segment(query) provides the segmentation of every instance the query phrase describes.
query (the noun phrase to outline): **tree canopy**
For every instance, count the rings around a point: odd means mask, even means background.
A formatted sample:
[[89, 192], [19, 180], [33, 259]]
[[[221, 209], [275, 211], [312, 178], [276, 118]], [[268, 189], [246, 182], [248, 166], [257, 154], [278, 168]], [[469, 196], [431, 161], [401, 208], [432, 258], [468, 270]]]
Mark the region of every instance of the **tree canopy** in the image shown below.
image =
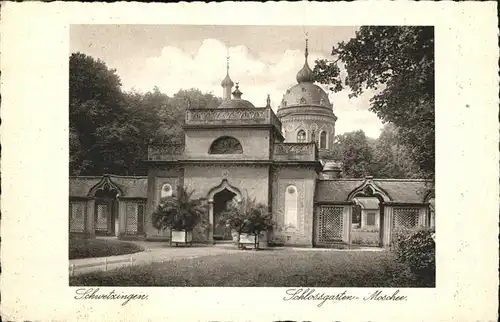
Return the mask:
[[[341, 42], [332, 48], [332, 60], [317, 60], [314, 69], [315, 80], [321, 83], [330, 85], [330, 89], [337, 92], [346, 88], [351, 91], [350, 96], [356, 97], [368, 90], [373, 90], [377, 93], [370, 100], [370, 108], [383, 122], [395, 124], [400, 142], [406, 146], [412, 159], [418, 167], [421, 176], [433, 178], [435, 167], [435, 124], [434, 101], [434, 27], [400, 26], [379, 27], [375, 26], [365, 26], [358, 30], [355, 37], [346, 42]], [[341, 68], [345, 68], [347, 75], [343, 80], [341, 76]]]
[[216, 107], [221, 103], [221, 99], [209, 93], [203, 93], [197, 89], [188, 89], [182, 90], [170, 97], [160, 91], [157, 87], [148, 93], [126, 92], [121, 89], [121, 81], [115, 70], [108, 68], [104, 62], [81, 53], [75, 53], [70, 56], [69, 83], [70, 99], [69, 105], [70, 131], [69, 135], [70, 151], [70, 174], [75, 175], [90, 175], [108, 173], [123, 175], [146, 175], [146, 169], [142, 161], [146, 159], [148, 146], [151, 142], [163, 144], [178, 144], [183, 142], [184, 138], [182, 127], [186, 108], [201, 108]]

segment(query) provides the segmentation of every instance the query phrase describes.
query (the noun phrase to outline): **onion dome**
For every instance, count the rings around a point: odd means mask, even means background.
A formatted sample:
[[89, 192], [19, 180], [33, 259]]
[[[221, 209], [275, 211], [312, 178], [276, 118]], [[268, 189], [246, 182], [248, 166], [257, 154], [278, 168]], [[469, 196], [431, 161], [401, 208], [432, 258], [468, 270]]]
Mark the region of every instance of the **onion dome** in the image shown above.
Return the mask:
[[239, 85], [237, 82], [236, 87], [235, 91], [231, 94], [233, 94], [234, 99], [241, 99], [242, 94], [243, 94], [239, 89]]
[[230, 100], [231, 98], [231, 90], [234, 85], [234, 84], [229, 75], [229, 56], [226, 57], [227, 60], [226, 77], [222, 80], [221, 85], [223, 88], [223, 100]]
[[229, 73], [227, 73], [225, 78], [222, 80], [221, 85], [223, 87], [229, 86], [230, 88], [234, 86], [234, 84], [229, 75]]
[[305, 58], [304, 66], [302, 68], [297, 74], [296, 79], [298, 83], [313, 82], [313, 73], [311, 69], [308, 64], [308, 41], [306, 38]]
[[298, 83], [287, 90], [283, 97], [282, 101], [278, 109], [289, 107], [302, 106], [318, 106], [330, 108], [334, 106], [330, 103], [328, 95], [322, 88], [314, 84], [313, 72], [308, 64], [308, 41], [306, 38], [305, 59], [304, 65], [302, 68], [297, 74], [296, 79]]

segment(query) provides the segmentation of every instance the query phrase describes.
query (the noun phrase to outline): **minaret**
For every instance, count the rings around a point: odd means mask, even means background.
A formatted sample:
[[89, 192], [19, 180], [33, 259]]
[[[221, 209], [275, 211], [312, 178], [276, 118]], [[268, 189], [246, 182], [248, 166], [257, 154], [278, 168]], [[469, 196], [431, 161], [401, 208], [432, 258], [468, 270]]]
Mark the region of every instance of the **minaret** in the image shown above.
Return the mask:
[[234, 85], [234, 84], [229, 75], [229, 55], [226, 57], [227, 61], [227, 70], [226, 77], [222, 80], [221, 85], [223, 88], [223, 100], [230, 100], [231, 98], [231, 94], [232, 88]]

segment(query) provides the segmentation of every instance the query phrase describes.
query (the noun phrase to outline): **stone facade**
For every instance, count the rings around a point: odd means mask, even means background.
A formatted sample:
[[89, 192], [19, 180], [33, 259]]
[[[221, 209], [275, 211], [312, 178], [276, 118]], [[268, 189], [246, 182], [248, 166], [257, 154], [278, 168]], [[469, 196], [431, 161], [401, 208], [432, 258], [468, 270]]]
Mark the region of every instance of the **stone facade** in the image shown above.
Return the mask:
[[252, 103], [242, 99], [238, 84], [231, 99], [230, 95], [233, 84], [228, 73], [222, 83], [224, 101], [218, 109], [187, 109], [184, 126], [185, 144], [176, 146], [149, 146], [147, 159], [148, 169], [147, 177], [124, 177], [109, 175], [93, 177], [69, 177], [69, 231], [74, 234], [99, 235], [113, 235], [122, 238], [133, 238], [169, 240], [171, 231], [159, 231], [152, 226], [152, 215], [162, 197], [174, 195], [179, 185], [195, 191], [193, 197], [205, 199], [209, 206], [206, 213], [209, 225], [195, 229], [193, 236], [194, 241], [211, 243], [215, 241], [217, 209], [221, 209], [229, 199], [222, 200], [222, 195], [238, 199], [249, 197], [269, 206], [276, 226], [267, 236], [268, 244], [310, 247], [335, 247], [340, 244], [350, 246], [353, 208], [357, 197], [377, 197], [381, 205], [377, 219], [380, 230], [380, 246], [390, 246], [393, 230], [399, 227], [416, 228], [434, 224], [434, 211], [430, 212], [430, 200], [435, 198], [426, 180], [337, 179], [338, 165], [332, 162], [320, 162], [319, 150], [327, 151], [332, 149], [336, 118], [327, 94], [312, 82], [312, 72], [307, 64], [307, 47], [305, 66], [297, 74], [298, 84], [287, 91], [276, 115], [269, 105], [263, 108], [254, 107]]

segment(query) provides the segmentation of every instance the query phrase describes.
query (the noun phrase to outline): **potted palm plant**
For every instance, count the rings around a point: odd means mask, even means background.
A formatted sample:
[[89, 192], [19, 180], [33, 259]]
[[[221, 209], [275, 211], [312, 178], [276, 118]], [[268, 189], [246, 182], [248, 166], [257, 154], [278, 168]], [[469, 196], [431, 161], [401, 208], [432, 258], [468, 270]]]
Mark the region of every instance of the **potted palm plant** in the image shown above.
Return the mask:
[[232, 201], [227, 208], [222, 214], [221, 218], [222, 222], [229, 226], [235, 233], [236, 238], [235, 242], [240, 249], [245, 247], [246, 245], [250, 245], [255, 249], [259, 249], [259, 238], [261, 234], [268, 231], [273, 225], [270, 212], [268, 207], [262, 203], [258, 203], [253, 199], [244, 198], [240, 201]]
[[192, 244], [192, 230], [199, 224], [205, 222], [207, 211], [206, 206], [201, 198], [196, 199], [192, 197], [194, 190], [189, 190], [181, 186], [177, 190], [177, 194], [162, 199], [156, 210], [152, 213], [152, 224], [157, 229], [170, 229], [171, 233], [170, 240], [170, 244], [175, 243], [177, 247], [178, 243]]

